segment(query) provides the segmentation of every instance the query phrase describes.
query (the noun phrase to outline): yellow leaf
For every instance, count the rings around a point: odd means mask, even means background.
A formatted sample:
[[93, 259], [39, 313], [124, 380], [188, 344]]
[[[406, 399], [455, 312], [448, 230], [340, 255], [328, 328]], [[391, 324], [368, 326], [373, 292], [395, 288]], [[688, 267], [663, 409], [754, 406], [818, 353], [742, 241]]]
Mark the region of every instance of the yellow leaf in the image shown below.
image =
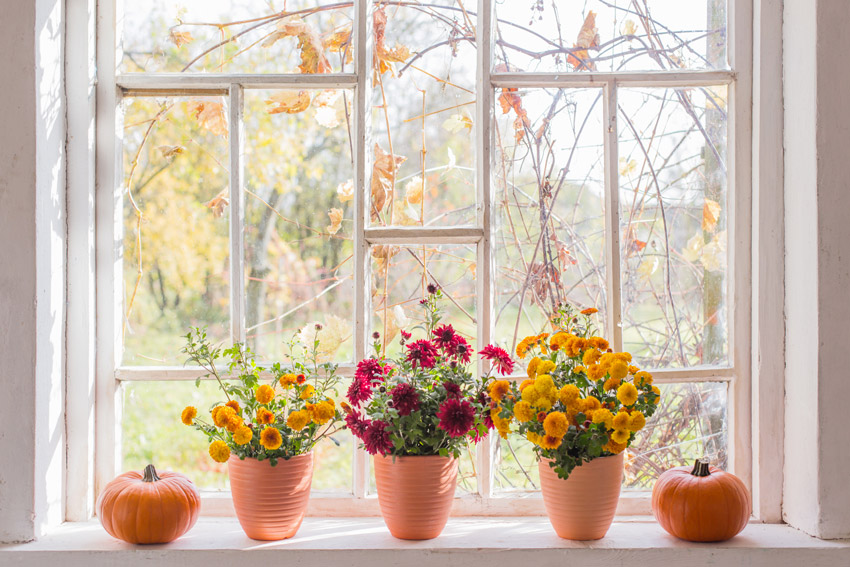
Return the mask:
[[160, 151], [163, 157], [168, 158], [172, 158], [178, 155], [183, 153], [186, 149], [182, 146], [176, 145], [168, 146], [170, 145], [163, 145], [155, 148]]
[[267, 114], [274, 114], [283, 113], [292, 114], [299, 113], [305, 110], [310, 106], [311, 100], [309, 91], [303, 90], [298, 91], [292, 90], [284, 90], [278, 92], [265, 101], [267, 105]]
[[410, 51], [405, 45], [397, 44], [393, 49], [388, 49], [385, 44], [385, 36], [387, 21], [385, 6], [381, 5], [380, 8], [376, 9], [373, 16], [373, 23], [375, 47], [373, 57], [373, 65], [374, 69], [378, 74], [382, 74], [391, 68], [390, 62], [404, 62], [411, 56]]
[[301, 63], [298, 68], [302, 74], [318, 74], [329, 73], [333, 70], [324, 52], [324, 43], [314, 29], [298, 17], [290, 17], [278, 21], [277, 30], [270, 35], [262, 44], [263, 47], [270, 47], [282, 38], [291, 37], [298, 37], [298, 47], [301, 57]]
[[332, 314], [327, 316], [320, 330], [316, 330], [317, 321], [311, 323], [302, 328], [298, 335], [299, 342], [308, 349], [312, 350], [315, 340], [318, 340], [317, 357], [319, 362], [329, 361], [341, 345], [352, 336], [351, 322]]
[[353, 180], [350, 179], [345, 182], [338, 185], [337, 189], [337, 193], [339, 200], [343, 203], [353, 200]]
[[623, 22], [621, 26], [621, 35], [627, 36], [631, 36], [636, 35], [637, 31], [637, 26], [633, 20], [628, 19]]
[[468, 133], [472, 131], [473, 123], [472, 118], [463, 113], [457, 113], [452, 115], [441, 124], [443, 128], [452, 133], [456, 133], [465, 128]]
[[227, 119], [223, 102], [214, 102], [207, 100], [195, 100], [188, 103], [189, 113], [193, 115], [201, 127], [208, 130], [215, 135], [222, 136], [227, 136], [228, 130]]
[[419, 224], [418, 214], [412, 211], [405, 200], [399, 199], [394, 202], [393, 207], [393, 222], [395, 225], [408, 226], [415, 226]]
[[721, 210], [721, 205], [716, 201], [709, 199], [705, 199], [704, 204], [703, 212], [702, 229], [707, 232], [712, 232], [716, 227]]
[[589, 11], [580, 30], [572, 51], [568, 57], [568, 62], [573, 65], [576, 70], [595, 70], [596, 66], [589, 58], [588, 49], [597, 48], [599, 44], [599, 35], [595, 23], [596, 15], [594, 11]]
[[405, 196], [408, 203], [413, 204], [418, 204], [422, 202], [424, 185], [422, 178], [419, 176], [414, 176], [405, 186]]
[[225, 188], [212, 199], [203, 204], [210, 209], [215, 217], [222, 217], [226, 208], [229, 204], [229, 188]]
[[193, 41], [194, 39], [190, 32], [171, 30], [169, 38], [178, 48]]
[[623, 157], [620, 157], [618, 161], [619, 171], [619, 175], [624, 177], [633, 174], [637, 169], [638, 164], [636, 160], [627, 160]]
[[[410, 324], [410, 322], [405, 313], [401, 305], [394, 306], [394, 308], [387, 310], [387, 324], [386, 333], [383, 339], [385, 344], [389, 343], [398, 335], [399, 331]], [[384, 314], [384, 309], [379, 307], [376, 311], [383, 324]]]
[[343, 219], [343, 211], [338, 208], [333, 208], [328, 211], [328, 215], [331, 223], [326, 229], [328, 233], [335, 234], [339, 231], [341, 227], [341, 223]]
[[345, 63], [351, 63], [353, 60], [353, 51], [351, 48], [351, 38], [352, 28], [351, 24], [347, 24], [338, 28], [323, 39], [323, 46], [331, 51], [343, 53], [345, 57]]
[[371, 195], [372, 199], [371, 212], [371, 216], [372, 220], [377, 220], [387, 203], [388, 196], [393, 190], [395, 179], [395, 174], [398, 168], [407, 158], [403, 156], [391, 155], [387, 153], [375, 142], [374, 151], [374, 160], [371, 184]]

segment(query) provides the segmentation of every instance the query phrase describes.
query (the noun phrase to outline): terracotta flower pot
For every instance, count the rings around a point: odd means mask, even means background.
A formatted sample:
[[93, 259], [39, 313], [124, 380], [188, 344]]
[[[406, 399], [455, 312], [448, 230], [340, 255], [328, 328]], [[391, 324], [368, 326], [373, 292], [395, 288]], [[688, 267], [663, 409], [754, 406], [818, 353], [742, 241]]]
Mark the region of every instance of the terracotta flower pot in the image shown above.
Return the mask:
[[594, 540], [603, 538], [612, 524], [618, 503], [623, 475], [623, 453], [614, 456], [600, 457], [575, 468], [566, 480], [559, 478], [556, 472], [549, 465], [550, 459], [540, 460], [539, 465], [541, 486], [544, 504], [550, 521], [555, 531], [561, 538], [573, 540]]
[[279, 459], [273, 468], [268, 460], [260, 461], [249, 459], [241, 460], [234, 456], [229, 459], [228, 465], [233, 502], [237, 517], [242, 528], [248, 537], [258, 540], [279, 540], [292, 537], [297, 531], [303, 520], [309, 499], [313, 468], [313, 453], [294, 456], [288, 460]]
[[374, 455], [374, 469], [379, 503], [383, 518], [391, 534], [398, 539], [419, 540], [436, 538], [442, 531], [450, 514], [457, 482], [458, 463], [454, 457], [428, 456], [411, 456], [397, 457]]

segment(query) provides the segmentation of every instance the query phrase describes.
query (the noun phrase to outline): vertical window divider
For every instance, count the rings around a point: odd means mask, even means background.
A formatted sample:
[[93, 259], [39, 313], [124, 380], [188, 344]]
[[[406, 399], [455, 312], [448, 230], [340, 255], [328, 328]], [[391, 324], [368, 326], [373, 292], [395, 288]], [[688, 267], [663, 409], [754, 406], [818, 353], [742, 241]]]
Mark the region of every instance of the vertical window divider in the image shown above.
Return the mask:
[[[371, 288], [369, 263], [369, 246], [365, 236], [370, 159], [368, 145], [371, 135], [371, 73], [368, 72], [372, 64], [373, 36], [370, 32], [373, 10], [373, 0], [361, 0], [354, 3], [355, 17], [353, 36], [357, 82], [354, 95], [354, 156], [355, 162], [354, 237], [355, 333], [354, 357], [356, 362], [365, 358], [369, 348], [368, 332], [371, 298], [369, 292]], [[369, 486], [369, 455], [354, 442], [352, 487], [355, 498], [366, 498]]]
[[621, 298], [620, 231], [618, 146], [617, 115], [617, 81], [609, 78], [603, 87], [604, 127], [604, 166], [605, 196], [606, 275], [607, 297], [606, 306], [607, 334], [615, 351], [623, 351]]
[[230, 289], [231, 337], [234, 342], [246, 342], [246, 330], [244, 314], [245, 288], [243, 260], [244, 252], [243, 240], [244, 236], [244, 193], [243, 189], [244, 179], [244, 98], [242, 85], [233, 82], [229, 88], [229, 132], [230, 195], [231, 199], [229, 223], [230, 239]]

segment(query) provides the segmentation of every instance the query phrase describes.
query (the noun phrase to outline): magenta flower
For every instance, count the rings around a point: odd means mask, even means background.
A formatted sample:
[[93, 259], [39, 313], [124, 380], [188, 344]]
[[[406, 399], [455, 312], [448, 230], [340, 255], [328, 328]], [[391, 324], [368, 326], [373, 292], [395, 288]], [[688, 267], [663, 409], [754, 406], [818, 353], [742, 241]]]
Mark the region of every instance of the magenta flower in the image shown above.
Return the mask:
[[411, 343], [406, 346], [408, 350], [406, 359], [412, 366], [415, 370], [417, 367], [426, 368], [434, 368], [436, 361], [435, 359], [438, 353], [437, 349], [431, 341], [421, 339]]
[[378, 454], [385, 455], [392, 450], [393, 446], [388, 430], [389, 424], [382, 421], [375, 420], [370, 423], [366, 429], [362, 438], [367, 452], [373, 455]]
[[467, 434], [474, 424], [475, 411], [473, 406], [466, 400], [462, 400], [455, 398], [450, 398], [441, 404], [436, 415], [439, 420], [438, 427], [446, 431], [450, 437], [460, 437]]
[[396, 409], [400, 416], [406, 416], [419, 409], [420, 404], [419, 395], [414, 386], [408, 383], [404, 382], [395, 386], [390, 392], [392, 399], [392, 407]]
[[507, 375], [512, 372], [514, 365], [509, 354], [502, 348], [492, 345], [488, 345], [483, 349], [479, 353], [483, 359], [490, 360], [500, 374]]

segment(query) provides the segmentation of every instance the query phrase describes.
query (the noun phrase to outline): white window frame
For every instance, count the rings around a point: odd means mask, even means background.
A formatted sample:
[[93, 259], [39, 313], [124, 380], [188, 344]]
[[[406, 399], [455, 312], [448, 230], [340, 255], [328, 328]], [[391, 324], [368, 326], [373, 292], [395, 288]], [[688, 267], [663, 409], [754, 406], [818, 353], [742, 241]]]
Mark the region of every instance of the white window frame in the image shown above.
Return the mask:
[[[608, 278], [608, 334], [615, 349], [621, 349], [619, 274], [619, 234], [617, 130], [617, 87], [679, 87], [729, 85], [728, 141], [729, 253], [727, 301], [731, 322], [728, 335], [730, 358], [728, 366], [653, 370], [656, 383], [721, 382], [728, 384], [728, 415], [729, 468], [754, 490], [751, 377], [752, 271], [751, 240], [752, 126], [753, 0], [729, 0], [727, 36], [731, 70], [693, 71], [538, 73], [491, 73], [492, 0], [478, 0], [476, 135], [476, 177], [479, 228], [368, 228], [366, 202], [370, 168], [368, 151], [369, 125], [371, 41], [357, 41], [361, 37], [369, 37], [372, 2], [355, 0], [355, 72], [330, 75], [160, 74], [116, 75], [116, 63], [122, 59], [114, 22], [120, 21], [120, 0], [102, 0], [97, 6], [98, 74], [97, 100], [96, 221], [96, 368], [94, 493], [114, 476], [120, 467], [121, 384], [134, 381], [193, 380], [200, 374], [195, 368], [118, 367], [115, 363], [121, 348], [122, 306], [122, 169], [120, 100], [125, 95], [207, 94], [229, 96], [231, 188], [242, 187], [242, 90], [254, 88], [348, 88], [354, 90], [355, 176], [355, 281], [368, 290], [370, 244], [475, 243], [478, 251], [477, 308], [479, 345], [491, 342], [493, 293], [491, 168], [494, 89], [506, 87], [587, 87], [603, 89], [604, 124], [609, 124], [605, 152], [607, 266], [617, 267]], [[478, 493], [457, 498], [454, 515], [536, 515], [543, 512], [538, 499], [493, 494], [492, 467], [498, 444], [493, 435], [477, 450]], [[370, 461], [364, 450], [355, 449], [352, 495], [314, 495], [309, 512], [316, 515], [377, 515], [376, 499], [368, 494]], [[355, 294], [355, 358], [360, 359], [368, 353], [370, 309], [367, 293]], [[231, 329], [233, 340], [245, 340], [242, 270], [231, 270]], [[242, 262], [242, 195], [230, 201], [231, 262]], [[623, 493], [618, 513], [624, 516], [650, 513], [648, 493]], [[214, 515], [231, 514], [229, 494], [213, 493], [204, 495], [204, 513]], [[779, 498], [773, 486], [765, 498], [769, 503]], [[352, 366], [343, 366], [342, 373], [352, 374]], [[769, 384], [759, 384], [760, 392], [769, 388]]]

